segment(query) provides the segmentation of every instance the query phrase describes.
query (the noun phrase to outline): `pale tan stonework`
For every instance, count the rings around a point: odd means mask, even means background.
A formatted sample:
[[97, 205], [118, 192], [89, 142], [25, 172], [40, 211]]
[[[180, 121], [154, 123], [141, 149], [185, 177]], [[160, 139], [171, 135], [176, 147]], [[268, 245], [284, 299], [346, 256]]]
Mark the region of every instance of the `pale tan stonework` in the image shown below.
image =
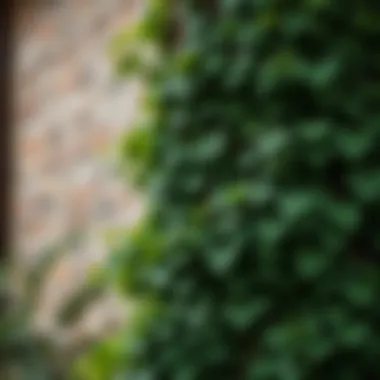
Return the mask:
[[[143, 0], [61, 0], [54, 5], [42, 7], [24, 18], [16, 37], [15, 78], [14, 176], [14, 223], [15, 263], [21, 267], [29, 265], [43, 248], [63, 239], [70, 231], [78, 230], [82, 237], [78, 245], [69, 250], [64, 261], [59, 263], [52, 273], [41, 300], [38, 323], [45, 329], [52, 328], [54, 323], [51, 313], [64, 296], [84, 280], [87, 269], [100, 261], [108, 252], [102, 237], [105, 230], [115, 227], [126, 227], [135, 221], [141, 213], [141, 202], [120, 176], [108, 154], [122, 133], [136, 118], [141, 87], [137, 80], [122, 80], [114, 78], [110, 61], [107, 55], [107, 46], [111, 38], [119, 28], [127, 26], [139, 17], [143, 4]], [[100, 329], [101, 322], [107, 323], [103, 308], [103, 314], [99, 314], [98, 321], [88, 325]], [[112, 319], [116, 316], [112, 311], [118, 308], [108, 299], [106, 308]], [[90, 317], [96, 319], [96, 311]]]

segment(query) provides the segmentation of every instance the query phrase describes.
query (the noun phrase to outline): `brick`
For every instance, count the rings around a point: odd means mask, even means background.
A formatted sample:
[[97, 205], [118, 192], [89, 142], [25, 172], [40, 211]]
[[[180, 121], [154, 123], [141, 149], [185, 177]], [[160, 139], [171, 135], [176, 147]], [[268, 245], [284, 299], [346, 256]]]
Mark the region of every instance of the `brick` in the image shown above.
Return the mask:
[[[88, 269], [100, 263], [107, 256], [107, 247], [102, 239], [104, 231], [119, 226], [127, 226], [138, 218], [142, 211], [142, 204], [138, 196], [126, 188], [125, 178], [118, 178], [114, 165], [106, 162], [103, 153], [112, 149], [120, 134], [136, 118], [141, 86], [136, 80], [115, 82], [112, 75], [112, 68], [106, 53], [107, 44], [115, 31], [137, 18], [143, 1], [113, 0], [62, 0], [61, 5], [41, 10], [24, 22], [17, 34], [15, 72], [15, 155], [16, 188], [14, 192], [15, 242], [26, 267], [43, 248], [55, 243], [67, 235], [69, 231], [80, 230], [83, 235], [82, 242], [67, 252], [69, 258], [58, 266], [52, 274], [41, 301], [39, 313], [39, 323], [53, 330], [55, 302], [75, 286], [79, 286]], [[115, 324], [112, 318], [118, 315], [118, 305], [106, 299], [103, 304], [109, 312], [108, 316], [97, 311], [86, 321], [67, 336], [71, 339], [97, 333]], [[86, 330], [86, 323], [91, 323], [93, 327]]]

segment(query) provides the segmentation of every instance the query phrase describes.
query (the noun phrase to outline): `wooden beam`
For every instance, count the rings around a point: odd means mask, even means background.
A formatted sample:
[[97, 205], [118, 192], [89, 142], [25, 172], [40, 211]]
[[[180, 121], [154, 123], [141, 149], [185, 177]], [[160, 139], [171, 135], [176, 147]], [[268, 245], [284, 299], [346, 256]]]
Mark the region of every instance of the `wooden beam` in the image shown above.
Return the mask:
[[10, 184], [11, 179], [10, 174], [11, 143], [10, 136], [12, 117], [12, 73], [11, 69], [12, 57], [12, 50], [11, 46], [13, 41], [11, 23], [13, 9], [11, 0], [2, 0], [0, 4], [0, 86], [1, 90], [0, 95], [0, 185], [0, 260], [3, 261], [8, 256], [10, 239], [10, 193], [11, 189]]

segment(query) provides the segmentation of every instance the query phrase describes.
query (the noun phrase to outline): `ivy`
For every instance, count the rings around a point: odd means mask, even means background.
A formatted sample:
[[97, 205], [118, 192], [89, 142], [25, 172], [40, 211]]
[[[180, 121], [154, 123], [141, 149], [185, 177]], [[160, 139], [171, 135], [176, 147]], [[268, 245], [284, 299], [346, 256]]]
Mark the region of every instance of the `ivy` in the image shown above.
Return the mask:
[[[232, 0], [164, 2], [156, 1], [139, 27], [135, 43], [141, 50], [119, 56], [119, 67], [129, 75], [128, 59], [139, 63], [132, 68], [146, 81], [149, 91], [150, 118], [146, 126], [128, 137], [122, 149], [125, 164], [129, 171], [138, 173], [137, 179], [149, 202], [147, 219], [113, 255], [110, 274], [125, 295], [154, 304], [157, 312], [144, 320], [144, 327], [134, 331], [134, 323], [128, 322], [128, 334], [118, 336], [123, 341], [134, 340], [133, 348], [125, 351], [113, 347], [107, 351], [112, 364], [96, 355], [87, 359], [92, 373], [102, 373], [101, 379], [198, 380], [216, 378], [226, 379], [285, 380], [353, 379], [375, 378], [380, 375], [379, 307], [376, 297], [379, 291], [380, 165], [380, 126], [379, 122], [380, 66], [378, 47], [380, 6], [367, 0], [342, 1], [308, 0]], [[147, 43], [154, 47], [156, 60], [147, 62], [142, 54]], [[124, 53], [132, 45], [122, 38], [119, 46]]]

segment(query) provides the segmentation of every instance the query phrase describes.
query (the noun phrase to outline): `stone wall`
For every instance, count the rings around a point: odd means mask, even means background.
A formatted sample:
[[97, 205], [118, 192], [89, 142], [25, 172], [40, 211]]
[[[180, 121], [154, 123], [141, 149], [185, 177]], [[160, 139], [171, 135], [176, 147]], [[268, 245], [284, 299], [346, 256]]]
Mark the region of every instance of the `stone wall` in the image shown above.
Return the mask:
[[[14, 83], [15, 91], [14, 162], [14, 197], [13, 214], [15, 258], [16, 265], [21, 268], [29, 265], [44, 248], [63, 240], [73, 232], [79, 233], [80, 239], [71, 247], [67, 248], [67, 254], [52, 272], [41, 301], [40, 323], [45, 329], [53, 324], [52, 311], [64, 295], [83, 281], [89, 267], [103, 258], [107, 252], [102, 233], [110, 227], [125, 227], [134, 221], [140, 213], [141, 203], [120, 177], [112, 160], [112, 148], [122, 132], [133, 122], [137, 114], [140, 85], [137, 80], [124, 81], [114, 78], [106, 50], [110, 39], [120, 27], [125, 27], [139, 17], [143, 4], [143, 0], [62, 0], [48, 2], [44, 5], [20, 14], [15, 43], [15, 69]], [[114, 317], [113, 306], [99, 308]], [[105, 322], [107, 316], [99, 315], [97, 321]]]

